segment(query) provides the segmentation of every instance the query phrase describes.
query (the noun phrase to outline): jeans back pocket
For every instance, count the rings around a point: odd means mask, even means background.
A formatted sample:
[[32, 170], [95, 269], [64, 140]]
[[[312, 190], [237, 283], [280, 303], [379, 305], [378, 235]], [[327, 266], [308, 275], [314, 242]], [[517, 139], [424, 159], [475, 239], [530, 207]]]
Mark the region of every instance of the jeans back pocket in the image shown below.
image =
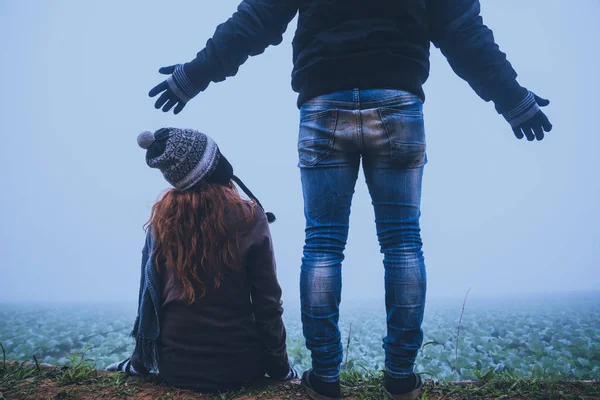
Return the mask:
[[424, 124], [422, 110], [422, 103], [420, 100], [412, 103], [388, 106], [379, 108], [378, 112], [388, 138], [390, 149], [390, 155], [394, 163], [406, 168], [417, 168], [423, 166], [426, 162], [426, 142]]
[[315, 166], [329, 155], [333, 150], [338, 113], [336, 109], [301, 109], [300, 130], [298, 143], [299, 163], [299, 167]]

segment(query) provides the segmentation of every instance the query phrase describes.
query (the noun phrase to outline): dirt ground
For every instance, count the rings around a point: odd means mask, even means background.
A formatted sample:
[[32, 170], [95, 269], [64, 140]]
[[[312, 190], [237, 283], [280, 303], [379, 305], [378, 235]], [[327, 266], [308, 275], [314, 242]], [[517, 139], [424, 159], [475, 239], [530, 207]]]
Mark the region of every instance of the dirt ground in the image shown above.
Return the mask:
[[[258, 385], [236, 392], [220, 394], [202, 394], [197, 392], [170, 387], [159, 381], [127, 376], [119, 373], [111, 374], [97, 371], [69, 380], [64, 379], [65, 369], [57, 367], [45, 368], [26, 367], [29, 369], [17, 369], [0, 371], [0, 400], [25, 399], [77, 399], [86, 400], [109, 399], [176, 400], [210, 400], [214, 399], [241, 400], [270, 399], [274, 400], [307, 399], [299, 380], [281, 383], [266, 380]], [[569, 399], [600, 400], [600, 381], [584, 382], [578, 381], [568, 382], [516, 380], [512, 382], [438, 383], [427, 381], [422, 400], [484, 399]], [[385, 399], [381, 386], [381, 380], [375, 377], [351, 382], [343, 382], [344, 399], [349, 400], [381, 400]]]

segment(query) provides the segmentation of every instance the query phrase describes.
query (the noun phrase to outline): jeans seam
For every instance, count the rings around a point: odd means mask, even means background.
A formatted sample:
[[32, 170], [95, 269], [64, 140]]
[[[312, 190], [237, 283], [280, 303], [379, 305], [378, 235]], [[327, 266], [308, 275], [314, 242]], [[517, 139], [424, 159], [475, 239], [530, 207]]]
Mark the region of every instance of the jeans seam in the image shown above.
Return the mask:
[[[386, 98], [381, 100], [362, 102], [360, 104], [360, 108], [370, 109], [380, 107], [386, 107], [387, 105], [394, 104], [408, 100], [413, 99], [416, 95], [409, 94], [405, 94]], [[327, 100], [323, 99], [321, 100], [317, 98], [310, 100], [302, 104], [302, 107], [309, 106], [325, 106], [351, 109], [356, 107], [356, 102], [353, 96], [353, 101], [333, 100]], [[418, 97], [417, 95], [417, 100], [422, 100]]]
[[300, 122], [304, 122], [312, 120], [317, 119], [323, 115], [324, 115], [332, 111], [331, 109], [327, 109], [327, 110], [316, 111], [305, 116], [301, 118], [300, 117]]
[[[336, 135], [335, 135], [337, 127], [337, 125], [339, 117], [339, 113], [337, 109], [334, 109], [333, 112], [334, 117], [331, 123], [331, 138], [330, 142], [329, 149], [325, 156], [321, 158], [319, 162], [323, 161], [326, 158], [332, 153], [335, 145], [336, 139]], [[315, 164], [316, 165], [319, 163]]]
[[381, 109], [378, 109], [378, 115], [382, 123], [384, 131], [386, 135], [388, 142], [390, 150], [390, 154], [391, 158], [395, 158], [394, 147], [392, 141], [391, 135], [388, 128], [386, 121], [384, 117]]
[[423, 118], [423, 114], [422, 110], [412, 110], [400, 109], [388, 106], [379, 106], [381, 107], [377, 107], [381, 110], [385, 110], [392, 113], [395, 113], [402, 116], [406, 118]]

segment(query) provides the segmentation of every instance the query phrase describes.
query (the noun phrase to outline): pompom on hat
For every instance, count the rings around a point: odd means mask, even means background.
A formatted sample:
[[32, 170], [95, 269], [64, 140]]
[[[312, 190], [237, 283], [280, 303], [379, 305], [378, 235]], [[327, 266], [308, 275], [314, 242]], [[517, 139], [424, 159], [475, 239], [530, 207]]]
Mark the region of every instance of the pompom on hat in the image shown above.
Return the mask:
[[138, 145], [143, 149], [147, 150], [155, 141], [155, 137], [153, 132], [147, 131], [145, 131], [138, 135], [137, 140]]
[[[259, 206], [263, 208], [261, 203], [254, 195], [233, 172], [233, 168], [226, 158], [222, 155], [215, 141], [207, 135], [192, 129], [162, 128], [155, 132], [145, 131], [138, 135], [137, 142], [140, 147], [146, 150], [146, 162], [150, 167], [159, 169], [167, 181], [178, 190], [184, 191], [204, 182], [226, 184], [233, 180], [244, 192], [250, 198]], [[267, 211], [266, 215], [269, 223], [275, 222], [275, 215]]]

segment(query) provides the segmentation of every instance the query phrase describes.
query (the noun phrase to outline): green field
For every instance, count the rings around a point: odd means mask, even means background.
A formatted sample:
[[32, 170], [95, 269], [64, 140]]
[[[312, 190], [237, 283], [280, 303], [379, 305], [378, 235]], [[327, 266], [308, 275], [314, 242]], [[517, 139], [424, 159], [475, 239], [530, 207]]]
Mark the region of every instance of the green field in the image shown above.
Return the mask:
[[[457, 327], [463, 299], [441, 299], [429, 301], [424, 324], [425, 346], [418, 359], [418, 370], [441, 380], [476, 379], [477, 375], [493, 369], [517, 376], [529, 376], [535, 370], [549, 376], [583, 379], [598, 378], [600, 374], [600, 293], [585, 293], [572, 295], [524, 297], [514, 298], [470, 298], [465, 309], [458, 344], [458, 362], [455, 358]], [[64, 364], [69, 354], [88, 345], [92, 349], [86, 354], [100, 368], [130, 355], [133, 348], [132, 339], [128, 336], [134, 317], [135, 305], [13, 304], [0, 304], [0, 341], [6, 350], [7, 359], [29, 361], [34, 354], [41, 363]], [[343, 303], [340, 325], [345, 349], [350, 335], [347, 357], [350, 365], [359, 370], [378, 370], [383, 368], [384, 358], [381, 341], [385, 333], [385, 316], [381, 302], [368, 301]], [[288, 335], [288, 350], [293, 363], [301, 370], [310, 367], [310, 358], [304, 346], [299, 315], [297, 307], [287, 306], [285, 318]]]

